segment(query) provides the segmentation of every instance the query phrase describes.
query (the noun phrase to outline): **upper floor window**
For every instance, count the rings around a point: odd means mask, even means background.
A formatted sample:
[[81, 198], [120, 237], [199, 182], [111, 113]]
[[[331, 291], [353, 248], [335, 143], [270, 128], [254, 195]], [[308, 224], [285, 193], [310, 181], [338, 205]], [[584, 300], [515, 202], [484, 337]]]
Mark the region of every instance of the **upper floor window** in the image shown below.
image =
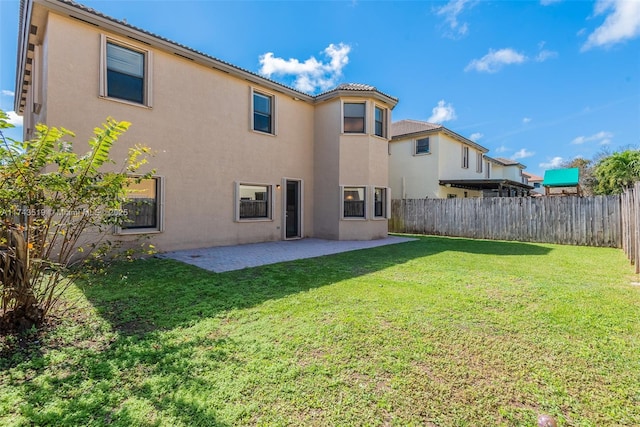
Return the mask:
[[430, 153], [430, 146], [429, 137], [418, 139], [417, 138], [415, 145], [415, 154], [425, 154]]
[[486, 163], [485, 178], [489, 179], [490, 177], [490, 175], [491, 163], [487, 161]]
[[465, 169], [469, 167], [469, 147], [467, 146], [462, 146], [462, 168], [466, 168]]
[[375, 136], [386, 137], [386, 110], [380, 107], [375, 106], [375, 115], [374, 119], [375, 123]]
[[476, 172], [478, 173], [482, 173], [483, 171], [483, 156], [481, 152], [477, 152], [476, 163]]
[[269, 95], [253, 91], [253, 130], [273, 134], [274, 132], [274, 97]]
[[142, 104], [144, 101], [144, 79], [145, 59], [144, 54], [112, 43], [107, 43], [107, 95], [110, 97], [118, 98]]
[[103, 34], [102, 38], [103, 42], [103, 64], [101, 72], [100, 96], [123, 100], [130, 102], [147, 106], [151, 106], [150, 82], [150, 60], [151, 52], [137, 49], [130, 46], [109, 40]]
[[344, 118], [343, 127], [344, 133], [365, 133], [365, 103], [344, 103], [343, 108], [344, 114]]

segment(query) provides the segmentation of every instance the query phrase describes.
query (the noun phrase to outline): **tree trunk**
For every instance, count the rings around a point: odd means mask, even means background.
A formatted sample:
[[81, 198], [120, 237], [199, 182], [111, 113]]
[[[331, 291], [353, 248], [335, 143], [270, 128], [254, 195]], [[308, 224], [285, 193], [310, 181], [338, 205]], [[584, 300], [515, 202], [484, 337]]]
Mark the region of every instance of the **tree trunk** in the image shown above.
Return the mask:
[[22, 233], [15, 226], [2, 231], [1, 236], [3, 245], [0, 245], [0, 286], [1, 290], [0, 325], [0, 330], [21, 330], [28, 329], [35, 325], [39, 325], [43, 320], [43, 310], [40, 308], [30, 280], [29, 273], [28, 246]]

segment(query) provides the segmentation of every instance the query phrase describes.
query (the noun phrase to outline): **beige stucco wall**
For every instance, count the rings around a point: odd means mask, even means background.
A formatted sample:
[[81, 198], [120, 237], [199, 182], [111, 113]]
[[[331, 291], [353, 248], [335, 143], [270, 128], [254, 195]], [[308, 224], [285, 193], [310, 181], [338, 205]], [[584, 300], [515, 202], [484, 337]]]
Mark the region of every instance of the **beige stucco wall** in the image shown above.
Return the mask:
[[[331, 99], [316, 106], [315, 125], [316, 146], [315, 150], [316, 170], [315, 174], [316, 190], [315, 204], [316, 224], [315, 230], [318, 237], [343, 240], [368, 240], [386, 237], [388, 230], [388, 219], [374, 219], [372, 211], [371, 189], [375, 187], [388, 187], [388, 139], [373, 136], [373, 113], [374, 103], [370, 100], [357, 97]], [[342, 219], [342, 194], [340, 189], [345, 186], [367, 187], [367, 219]], [[341, 134], [342, 120], [342, 105], [343, 101], [352, 102], [363, 102], [367, 104], [367, 134]]]
[[[50, 14], [48, 25], [48, 74], [49, 82], [47, 118], [48, 123], [77, 131], [76, 144], [81, 147], [91, 135], [91, 130], [108, 116], [132, 122], [131, 128], [118, 142], [113, 152], [116, 158], [123, 159], [129, 146], [138, 142], [150, 146], [156, 153], [148, 165], [164, 178], [164, 232], [152, 235], [153, 243], [161, 250], [166, 250], [283, 239], [282, 189], [275, 189], [284, 177], [304, 180], [304, 236], [313, 235], [313, 197], [314, 187], [313, 166], [314, 106], [279, 93], [270, 92], [276, 97], [277, 136], [250, 131], [251, 83], [159, 50], [153, 50], [152, 74], [153, 109], [99, 97], [100, 30], [58, 15]], [[274, 199], [272, 221], [234, 222], [235, 181], [273, 185]], [[146, 46], [116, 35], [110, 36], [142, 48]]]
[[314, 148], [315, 166], [314, 176], [315, 182], [314, 202], [315, 218], [314, 228], [317, 238], [336, 239], [340, 238], [339, 221], [341, 208], [339, 191], [340, 181], [340, 151], [339, 140], [340, 134], [341, 106], [339, 98], [316, 105], [315, 112], [315, 127], [314, 132], [315, 144]]
[[[341, 219], [340, 224], [340, 240], [365, 240], [386, 237], [388, 230], [387, 219], [374, 219], [372, 208], [372, 187], [388, 187], [388, 140], [374, 135], [373, 117], [374, 103], [363, 98], [344, 98], [342, 102], [365, 102], [367, 114], [365, 122], [367, 134], [341, 134], [340, 139], [340, 187], [366, 187], [366, 219]], [[338, 200], [342, 200], [341, 193]]]

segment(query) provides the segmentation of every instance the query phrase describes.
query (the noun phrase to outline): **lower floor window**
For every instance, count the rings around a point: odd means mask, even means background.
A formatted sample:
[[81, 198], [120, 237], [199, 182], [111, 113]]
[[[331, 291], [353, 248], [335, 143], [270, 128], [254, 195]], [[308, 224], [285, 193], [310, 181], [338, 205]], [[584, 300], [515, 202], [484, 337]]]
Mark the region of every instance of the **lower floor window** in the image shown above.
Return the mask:
[[267, 219], [271, 218], [271, 185], [237, 184], [238, 204], [238, 219]]
[[374, 190], [374, 217], [382, 218], [387, 217], [386, 212], [387, 199], [386, 188], [376, 187]]
[[365, 187], [343, 187], [343, 217], [348, 218], [365, 218]]
[[160, 183], [160, 178], [146, 178], [144, 179], [131, 177], [126, 191], [127, 195], [122, 207], [123, 214], [125, 218], [121, 226], [121, 230], [160, 230]]

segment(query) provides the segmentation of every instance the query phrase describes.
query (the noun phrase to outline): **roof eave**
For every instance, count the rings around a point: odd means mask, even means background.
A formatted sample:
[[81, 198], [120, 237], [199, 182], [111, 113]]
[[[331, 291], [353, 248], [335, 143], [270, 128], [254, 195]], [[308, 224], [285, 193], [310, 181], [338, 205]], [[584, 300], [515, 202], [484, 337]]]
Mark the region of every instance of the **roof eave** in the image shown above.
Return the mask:
[[339, 89], [321, 93], [314, 98], [317, 103], [323, 102], [332, 99], [343, 97], [352, 97], [373, 98], [388, 105], [392, 109], [397, 105], [398, 99], [387, 95], [377, 90], [348, 90]]
[[23, 86], [28, 50], [28, 33], [27, 29], [30, 25], [33, 2], [28, 0], [20, 0], [20, 19], [18, 31], [17, 66], [15, 80], [14, 111], [18, 114], [22, 113]]
[[485, 155], [484, 158], [495, 164], [506, 167], [511, 166], [517, 166], [523, 169], [526, 169], [526, 165], [522, 164], [518, 162], [510, 163], [505, 163], [495, 158]]
[[435, 134], [441, 132], [445, 133], [452, 138], [464, 144], [472, 147], [483, 153], [487, 153], [490, 150], [452, 131], [441, 125], [440, 127], [432, 129], [428, 129], [415, 132], [401, 134], [392, 136], [391, 142], [412, 138], [419, 136], [423, 136]]
[[438, 133], [442, 131], [443, 127], [432, 129], [427, 129], [419, 131], [406, 133], [401, 134], [392, 136], [391, 142], [393, 142], [406, 139], [413, 138], [420, 136], [424, 136]]

